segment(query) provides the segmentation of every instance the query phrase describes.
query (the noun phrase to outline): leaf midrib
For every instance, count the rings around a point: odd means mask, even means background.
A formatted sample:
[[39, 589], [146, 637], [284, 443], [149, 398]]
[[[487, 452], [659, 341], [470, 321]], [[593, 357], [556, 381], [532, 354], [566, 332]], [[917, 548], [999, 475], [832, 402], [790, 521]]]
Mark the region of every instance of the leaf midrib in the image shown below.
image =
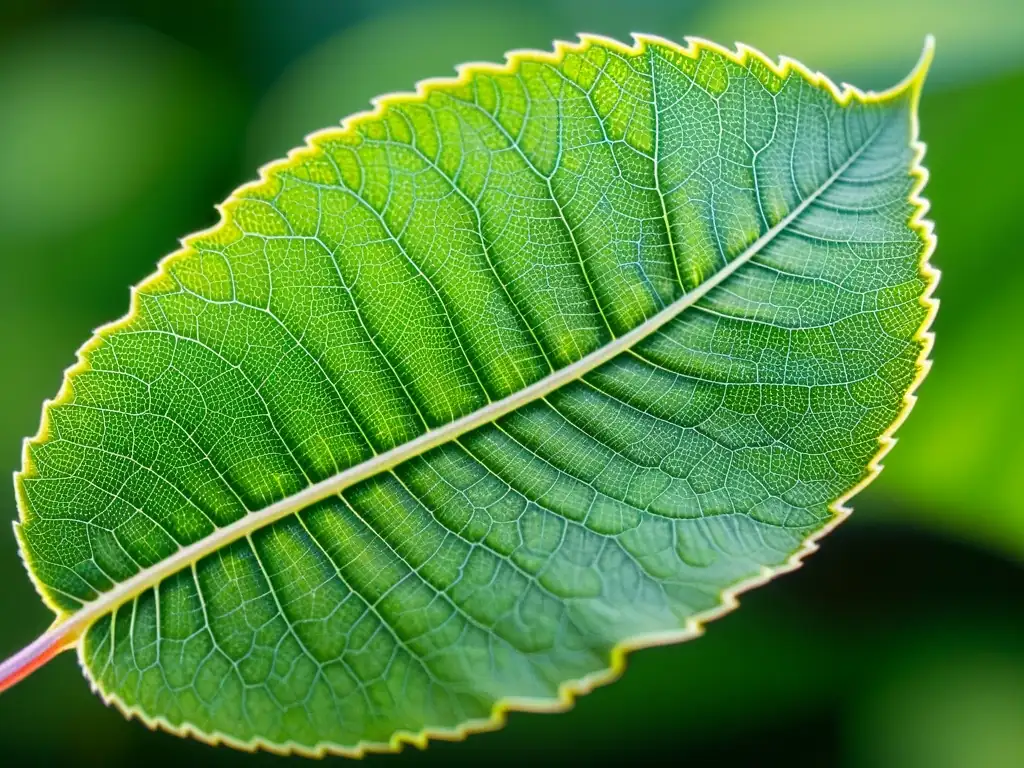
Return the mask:
[[179, 550], [167, 558], [143, 570], [58, 620], [39, 641], [58, 633], [64, 638], [77, 639], [98, 619], [174, 574], [203, 558], [260, 529], [435, 448], [496, 420], [576, 380], [634, 346], [658, 330], [706, 295], [759, 253], [804, 212], [847, 171], [876, 140], [889, 121], [884, 121], [814, 192], [807, 196], [788, 214], [719, 271], [635, 328], [571, 364], [557, 370], [517, 392], [435, 429], [427, 431], [410, 441], [372, 457], [244, 517]]

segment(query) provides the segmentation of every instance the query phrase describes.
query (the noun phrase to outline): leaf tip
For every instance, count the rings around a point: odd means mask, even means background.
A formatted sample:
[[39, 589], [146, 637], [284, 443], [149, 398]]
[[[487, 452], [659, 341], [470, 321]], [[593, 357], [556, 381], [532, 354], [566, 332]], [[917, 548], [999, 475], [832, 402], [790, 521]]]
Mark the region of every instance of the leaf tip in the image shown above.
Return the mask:
[[927, 34], [925, 38], [923, 48], [917, 63], [905, 79], [896, 89], [901, 92], [909, 91], [915, 108], [918, 104], [923, 86], [934, 59], [936, 44], [936, 37], [932, 34]]

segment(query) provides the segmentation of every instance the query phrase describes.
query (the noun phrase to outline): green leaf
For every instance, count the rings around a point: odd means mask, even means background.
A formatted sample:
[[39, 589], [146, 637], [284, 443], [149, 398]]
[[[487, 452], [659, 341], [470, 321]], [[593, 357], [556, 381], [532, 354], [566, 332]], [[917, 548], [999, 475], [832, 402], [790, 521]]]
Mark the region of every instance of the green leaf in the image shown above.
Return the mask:
[[27, 449], [18, 482], [22, 554], [39, 591], [58, 616], [54, 629], [0, 667], [2, 689], [65, 647], [76, 646], [84, 669], [105, 700], [152, 725], [243, 748], [358, 754], [499, 726], [507, 709], [556, 710], [622, 672], [627, 650], [699, 635], [703, 623], [736, 606], [735, 594], [794, 566], [848, 511], [843, 503], [873, 478], [927, 366], [934, 277], [915, 110], [931, 48], [905, 83], [879, 95], [844, 89], [790, 61], [774, 64], [755, 51], [639, 37], [633, 47], [585, 36], [550, 53], [513, 53], [505, 66], [472, 65], [320, 133], [228, 198], [220, 225], [188, 238], [133, 295], [132, 312], [87, 343]]

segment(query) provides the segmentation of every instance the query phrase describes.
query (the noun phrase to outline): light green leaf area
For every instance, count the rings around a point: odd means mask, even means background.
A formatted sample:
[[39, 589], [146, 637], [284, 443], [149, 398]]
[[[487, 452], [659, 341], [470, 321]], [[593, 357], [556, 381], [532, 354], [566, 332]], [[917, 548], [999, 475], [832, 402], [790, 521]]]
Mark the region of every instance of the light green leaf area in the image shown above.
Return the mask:
[[312, 139], [227, 200], [220, 225], [191, 237], [134, 294], [132, 312], [88, 343], [25, 453], [18, 532], [30, 573], [61, 621], [82, 627], [79, 657], [103, 698], [152, 725], [242, 747], [352, 754], [497, 726], [508, 708], [555, 709], [622, 672], [627, 649], [693, 637], [703, 622], [735, 606], [734, 594], [793, 566], [846, 511], [842, 503], [870, 479], [927, 366], [932, 282], [915, 107], [927, 61], [902, 85], [880, 95], [842, 90], [790, 61], [778, 66], [751, 51], [639, 38], [632, 48], [594, 37], [545, 53], [516, 53], [505, 66], [469, 66], [458, 79], [428, 82]]

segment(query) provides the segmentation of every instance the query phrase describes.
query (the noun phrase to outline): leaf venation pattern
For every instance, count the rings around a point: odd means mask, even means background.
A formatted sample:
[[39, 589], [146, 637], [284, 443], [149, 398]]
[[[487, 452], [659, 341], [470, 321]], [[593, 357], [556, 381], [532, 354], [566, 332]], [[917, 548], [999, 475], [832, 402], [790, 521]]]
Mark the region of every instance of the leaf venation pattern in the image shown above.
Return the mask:
[[[633, 639], [680, 631], [721, 604], [724, 591], [786, 562], [834, 517], [833, 503], [863, 479], [921, 370], [928, 279], [922, 270], [925, 236], [913, 227], [915, 178], [909, 93], [844, 103], [797, 68], [781, 75], [759, 58], [650, 42], [631, 49], [587, 39], [553, 57], [523, 57], [506, 70], [480, 69], [314, 139], [313, 146], [232, 197], [220, 225], [189, 240], [136, 295], [135, 313], [92, 346], [26, 453], [19, 540], [47, 599], [68, 614], [182, 547], [308, 486], [499, 400], [588, 355], [671, 305], [742, 254], [750, 260], [683, 313], [624, 353], [541, 399], [235, 542], [123, 604], [91, 627], [80, 649], [86, 669], [106, 696], [143, 717], [237, 743], [348, 750], [486, 720], [504, 699], [557, 702], [561, 685], [606, 671], [615, 648]], [[752, 256], [749, 247], [812, 197], [800, 216]]]

